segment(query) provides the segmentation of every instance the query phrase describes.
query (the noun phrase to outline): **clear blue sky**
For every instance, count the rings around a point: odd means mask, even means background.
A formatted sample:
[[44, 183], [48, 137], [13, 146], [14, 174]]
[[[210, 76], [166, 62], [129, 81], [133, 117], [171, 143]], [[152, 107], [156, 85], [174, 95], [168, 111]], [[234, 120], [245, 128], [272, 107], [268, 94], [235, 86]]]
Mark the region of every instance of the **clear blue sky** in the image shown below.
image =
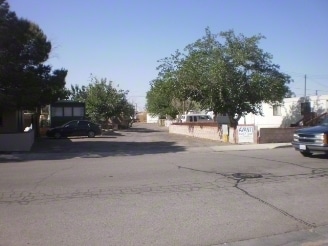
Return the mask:
[[294, 81], [290, 86], [297, 96], [304, 96], [305, 73], [307, 77], [307, 95], [324, 94], [328, 94], [328, 0], [163, 0], [31, 0], [8, 0], [12, 10], [19, 16], [30, 20], [38, 24], [53, 44], [53, 48], [49, 62], [54, 69], [63, 68], [68, 69], [67, 84], [68, 89], [71, 84], [86, 85], [90, 82], [90, 75], [111, 80], [122, 89], [129, 90], [128, 100], [138, 105], [138, 111], [143, 110], [146, 101], [145, 96], [149, 88], [149, 82], [157, 77], [158, 60], [168, 56], [178, 49], [182, 50], [187, 45], [202, 37], [207, 26], [215, 33], [232, 29], [236, 32], [249, 36], [261, 33], [267, 37], [260, 44], [261, 48], [273, 55], [273, 62], [280, 65], [282, 71], [292, 76]]

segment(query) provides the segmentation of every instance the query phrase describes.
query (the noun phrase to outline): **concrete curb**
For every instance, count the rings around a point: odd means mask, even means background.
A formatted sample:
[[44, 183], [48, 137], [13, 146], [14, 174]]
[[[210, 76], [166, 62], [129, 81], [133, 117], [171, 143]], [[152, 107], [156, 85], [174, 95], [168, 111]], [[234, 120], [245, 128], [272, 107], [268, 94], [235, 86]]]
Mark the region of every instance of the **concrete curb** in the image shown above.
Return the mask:
[[282, 148], [288, 148], [292, 147], [291, 143], [270, 143], [268, 144], [238, 144], [219, 146], [212, 146], [211, 149], [215, 151], [221, 152], [230, 151], [237, 151], [256, 150], [264, 150]]

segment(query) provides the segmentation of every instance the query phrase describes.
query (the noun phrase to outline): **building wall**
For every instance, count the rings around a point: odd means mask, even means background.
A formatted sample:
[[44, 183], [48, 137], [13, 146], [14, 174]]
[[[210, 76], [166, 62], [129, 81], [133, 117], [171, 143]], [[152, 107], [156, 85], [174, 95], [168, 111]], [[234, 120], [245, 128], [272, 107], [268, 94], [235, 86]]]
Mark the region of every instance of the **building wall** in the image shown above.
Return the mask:
[[2, 119], [2, 125], [0, 125], [0, 133], [14, 133], [18, 131], [18, 123], [17, 116], [18, 112], [16, 111], [4, 111], [1, 113]]
[[[223, 127], [219, 127], [215, 124], [206, 124], [208, 125], [200, 124], [194, 124], [182, 123], [176, 124], [174, 123], [169, 125], [169, 133], [174, 134], [178, 134], [187, 136], [212, 140], [222, 142], [238, 143], [242, 143], [239, 138], [238, 127], [237, 130], [229, 129], [229, 137], [228, 139], [225, 131]], [[253, 138], [249, 143], [261, 143], [259, 144], [268, 143], [291, 143], [293, 139], [293, 135], [296, 130], [301, 128], [267, 128], [262, 128], [258, 131], [255, 126], [251, 125], [247, 125], [250, 127], [254, 127]]]
[[[249, 114], [239, 120], [239, 125], [246, 124], [253, 124], [261, 128], [267, 128], [288, 127], [292, 124], [294, 124], [303, 118], [301, 114], [301, 102], [305, 102], [303, 97], [296, 97], [294, 98], [286, 98], [281, 106], [280, 115], [273, 115], [273, 106], [264, 103], [262, 104], [263, 112], [263, 116]], [[308, 100], [311, 104], [311, 111], [317, 113], [318, 115], [328, 111], [328, 95], [323, 95], [319, 96], [314, 96], [308, 97]]]
[[59, 126], [64, 124], [72, 120], [80, 120], [85, 118], [85, 103], [78, 102], [72, 101], [59, 101], [50, 105], [50, 126], [53, 127]]
[[169, 133], [176, 134], [185, 135], [191, 137], [201, 138], [213, 140], [222, 142], [224, 141], [223, 132], [221, 128], [216, 124], [215, 123], [206, 125], [205, 124], [197, 123], [191, 124], [193, 123], [185, 123], [181, 124], [170, 124], [169, 127]]
[[300, 127], [294, 127], [290, 128], [261, 128], [259, 132], [259, 138], [258, 142], [261, 143], [288, 143], [292, 142], [294, 132], [298, 129], [300, 129]]
[[28, 132], [16, 133], [8, 133], [0, 134], [0, 151], [8, 152], [19, 151], [30, 151], [32, 146], [34, 142], [34, 138], [35, 134], [34, 130], [32, 130]]

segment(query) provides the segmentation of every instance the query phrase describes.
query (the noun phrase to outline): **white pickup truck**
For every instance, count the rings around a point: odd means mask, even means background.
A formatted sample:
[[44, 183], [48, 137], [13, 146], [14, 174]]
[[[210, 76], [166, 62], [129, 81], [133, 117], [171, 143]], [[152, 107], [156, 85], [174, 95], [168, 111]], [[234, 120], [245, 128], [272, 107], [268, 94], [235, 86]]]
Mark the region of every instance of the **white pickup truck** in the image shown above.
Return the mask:
[[318, 125], [313, 127], [303, 128], [296, 131], [295, 131], [292, 144], [295, 149], [295, 150], [299, 151], [302, 155], [307, 157], [311, 156], [315, 153], [324, 154], [328, 154], [328, 117], [327, 117]]

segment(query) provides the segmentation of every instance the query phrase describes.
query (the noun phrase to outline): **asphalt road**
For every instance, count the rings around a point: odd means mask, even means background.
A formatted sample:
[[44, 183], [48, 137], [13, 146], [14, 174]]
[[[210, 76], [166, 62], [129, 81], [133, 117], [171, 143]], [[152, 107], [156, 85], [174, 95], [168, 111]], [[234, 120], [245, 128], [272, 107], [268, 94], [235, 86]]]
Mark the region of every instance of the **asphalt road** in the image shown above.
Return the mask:
[[227, 151], [220, 151], [216, 142], [190, 138], [169, 134], [166, 128], [160, 128], [156, 126], [139, 124], [128, 130], [113, 133], [92, 139], [84, 138], [62, 139], [58, 140], [44, 139], [36, 143], [31, 153], [20, 155], [18, 159], [0, 161], [0, 246], [38, 245], [198, 245], [202, 246], [217, 245], [328, 245], [328, 166], [327, 157], [305, 158], [291, 148], [283, 148], [267, 150]]

